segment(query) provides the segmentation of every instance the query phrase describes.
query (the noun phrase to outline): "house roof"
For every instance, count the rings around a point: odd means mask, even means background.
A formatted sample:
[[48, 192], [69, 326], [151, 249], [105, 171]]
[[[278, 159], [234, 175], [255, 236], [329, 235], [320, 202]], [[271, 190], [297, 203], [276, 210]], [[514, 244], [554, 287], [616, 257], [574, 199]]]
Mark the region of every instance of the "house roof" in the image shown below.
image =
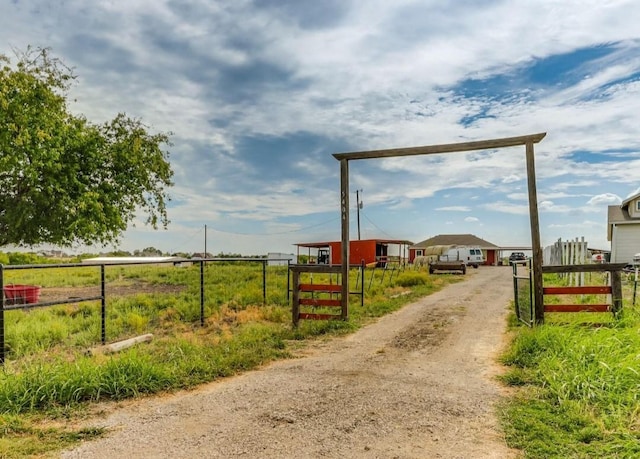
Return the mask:
[[635, 219], [631, 217], [628, 211], [628, 205], [633, 199], [639, 197], [640, 195], [636, 195], [629, 198], [619, 205], [608, 206], [607, 225], [607, 240], [611, 242], [612, 236], [612, 226], [615, 224], [639, 224], [640, 220], [636, 218]]
[[630, 202], [636, 199], [640, 198], [640, 192], [630, 196], [623, 201], [620, 206], [621, 208], [626, 209], [627, 209]]
[[499, 247], [494, 244], [480, 238], [471, 234], [446, 234], [442, 235], [438, 235], [418, 243], [410, 247], [410, 249], [421, 248], [425, 248], [430, 246], [443, 245], [475, 246], [486, 249], [498, 249]]

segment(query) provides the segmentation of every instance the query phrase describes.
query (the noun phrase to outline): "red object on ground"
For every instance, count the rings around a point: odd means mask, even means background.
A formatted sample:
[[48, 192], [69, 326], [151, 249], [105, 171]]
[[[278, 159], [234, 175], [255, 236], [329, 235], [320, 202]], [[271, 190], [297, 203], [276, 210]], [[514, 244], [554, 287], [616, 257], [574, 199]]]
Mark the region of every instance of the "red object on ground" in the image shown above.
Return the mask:
[[39, 301], [41, 286], [15, 284], [11, 284], [4, 287], [4, 295], [9, 302], [13, 304], [27, 304], [36, 303]]

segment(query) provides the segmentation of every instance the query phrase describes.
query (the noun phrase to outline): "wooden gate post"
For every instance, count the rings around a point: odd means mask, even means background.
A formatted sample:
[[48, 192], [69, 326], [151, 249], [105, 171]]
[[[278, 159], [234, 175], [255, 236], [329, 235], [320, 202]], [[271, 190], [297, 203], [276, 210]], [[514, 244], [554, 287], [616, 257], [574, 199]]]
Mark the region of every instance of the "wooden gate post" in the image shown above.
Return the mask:
[[349, 169], [347, 159], [341, 159], [340, 164], [341, 194], [341, 235], [342, 239], [341, 246], [342, 258], [341, 273], [342, 277], [341, 306], [341, 317], [344, 321], [348, 319], [348, 308], [350, 287], [349, 284], [349, 273], [350, 267], [349, 252], [350, 254], [349, 245]]
[[621, 274], [619, 270], [610, 270], [611, 288], [612, 312], [616, 317], [622, 310], [622, 295]]
[[535, 323], [541, 325], [544, 321], [543, 288], [542, 263], [542, 251], [540, 238], [539, 219], [537, 200], [536, 179], [535, 171], [534, 144], [531, 140], [526, 143], [526, 155], [527, 177], [529, 200], [530, 223], [533, 258], [532, 256], [533, 279], [533, 294]]

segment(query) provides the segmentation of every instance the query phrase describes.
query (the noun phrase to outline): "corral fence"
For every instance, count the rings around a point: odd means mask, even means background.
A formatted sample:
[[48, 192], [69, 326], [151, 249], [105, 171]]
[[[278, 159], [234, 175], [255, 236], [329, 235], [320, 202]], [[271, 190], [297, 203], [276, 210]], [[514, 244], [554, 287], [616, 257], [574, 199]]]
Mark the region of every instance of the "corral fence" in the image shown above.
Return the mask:
[[[7, 345], [5, 335], [6, 322], [5, 313], [15, 310], [27, 310], [67, 304], [75, 304], [83, 302], [100, 301], [100, 340], [103, 345], [107, 343], [107, 291], [106, 272], [108, 268], [138, 265], [157, 265], [172, 264], [176, 266], [183, 264], [199, 265], [199, 288], [200, 306], [199, 317], [200, 325], [204, 327], [205, 319], [205, 269], [207, 265], [219, 263], [249, 263], [253, 264], [257, 263], [262, 265], [262, 302], [266, 305], [267, 297], [267, 265], [275, 261], [282, 261], [288, 267], [290, 260], [276, 260], [264, 258], [209, 258], [193, 260], [163, 260], [124, 262], [43, 264], [25, 265], [0, 265], [0, 366], [5, 364]], [[6, 282], [6, 271], [20, 270], [71, 269], [69, 268], [99, 269], [99, 294], [82, 297], [75, 296], [64, 299], [59, 298], [52, 301], [39, 301], [40, 286], [22, 285], [17, 285]], [[290, 282], [289, 275], [286, 275], [286, 301], [289, 302]]]
[[618, 316], [622, 310], [622, 290], [621, 273], [625, 263], [604, 263], [600, 264], [571, 265], [561, 266], [542, 266], [542, 273], [572, 274], [597, 273], [607, 273], [608, 285], [574, 286], [554, 287], [556, 286], [543, 287], [544, 296], [555, 295], [563, 295], [582, 296], [587, 295], [606, 296], [606, 302], [597, 303], [549, 304], [543, 304], [543, 313], [556, 312], [611, 312], [614, 316]]
[[[348, 307], [344, 307], [341, 301], [342, 289], [342, 274], [341, 265], [315, 264], [290, 264], [288, 270], [292, 280], [288, 280], [289, 294], [293, 296], [292, 303], [292, 321], [294, 326], [298, 325], [300, 319], [321, 320], [348, 319]], [[361, 308], [364, 304], [365, 290], [370, 291], [374, 281], [382, 285], [385, 281], [392, 286], [394, 275], [396, 279], [405, 268], [404, 264], [397, 263], [392, 259], [385, 257], [384, 263], [379, 267], [375, 264], [369, 266], [362, 260], [360, 264], [353, 264], [349, 266], [349, 273], [355, 272], [355, 288], [349, 292], [349, 296], [358, 296]], [[341, 307], [340, 313], [335, 313], [335, 307]], [[371, 273], [367, 279], [367, 272]], [[344, 304], [348, 305], [349, 301]]]
[[[341, 266], [303, 264], [299, 265], [289, 265], [289, 272], [293, 275], [292, 287], [292, 324], [297, 327], [301, 319], [314, 320], [333, 320], [340, 319], [345, 321], [348, 317], [348, 301], [343, 304], [341, 300], [342, 291]], [[359, 285], [359, 290], [349, 292], [349, 295], [355, 295], [360, 297], [360, 305], [364, 306], [366, 264], [362, 261], [361, 265], [352, 265], [351, 268], [357, 268], [356, 289]], [[314, 282], [314, 275], [324, 275], [320, 282]], [[340, 308], [339, 313], [334, 312], [336, 308]]]
[[[577, 279], [582, 285], [554, 286], [542, 286], [543, 298], [556, 297], [565, 295], [578, 300], [571, 303], [564, 302], [558, 303], [543, 300], [543, 304], [539, 305], [535, 304], [533, 293], [533, 278], [531, 264], [531, 260], [520, 262], [512, 262], [513, 274], [515, 311], [518, 320], [529, 326], [534, 326], [537, 306], [542, 309], [543, 316], [548, 313], [591, 312], [610, 312], [617, 318], [622, 310], [622, 289], [621, 274], [624, 264], [614, 263], [542, 266], [542, 274], [548, 274], [571, 275], [568, 280], [569, 284]], [[584, 273], [597, 273], [605, 275], [600, 277], [606, 279], [606, 285], [584, 285]], [[600, 302], [586, 301], [593, 299], [606, 298]]]

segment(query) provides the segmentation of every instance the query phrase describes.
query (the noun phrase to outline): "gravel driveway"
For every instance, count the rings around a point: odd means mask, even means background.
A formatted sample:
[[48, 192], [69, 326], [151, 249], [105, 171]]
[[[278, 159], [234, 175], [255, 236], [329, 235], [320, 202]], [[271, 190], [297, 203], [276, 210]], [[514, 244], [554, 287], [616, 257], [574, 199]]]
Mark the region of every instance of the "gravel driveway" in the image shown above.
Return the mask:
[[255, 371], [209, 384], [192, 391], [108, 406], [103, 417], [91, 421], [90, 425], [107, 427], [110, 431], [105, 437], [62, 453], [62, 458], [373, 458], [507, 458], [519, 456], [504, 445], [493, 408], [501, 396], [500, 386], [493, 378], [499, 370], [494, 358], [504, 342], [505, 318], [513, 292], [510, 269], [506, 267], [481, 267], [467, 272], [465, 280], [409, 305], [346, 337], [311, 343], [299, 358], [276, 362]]

